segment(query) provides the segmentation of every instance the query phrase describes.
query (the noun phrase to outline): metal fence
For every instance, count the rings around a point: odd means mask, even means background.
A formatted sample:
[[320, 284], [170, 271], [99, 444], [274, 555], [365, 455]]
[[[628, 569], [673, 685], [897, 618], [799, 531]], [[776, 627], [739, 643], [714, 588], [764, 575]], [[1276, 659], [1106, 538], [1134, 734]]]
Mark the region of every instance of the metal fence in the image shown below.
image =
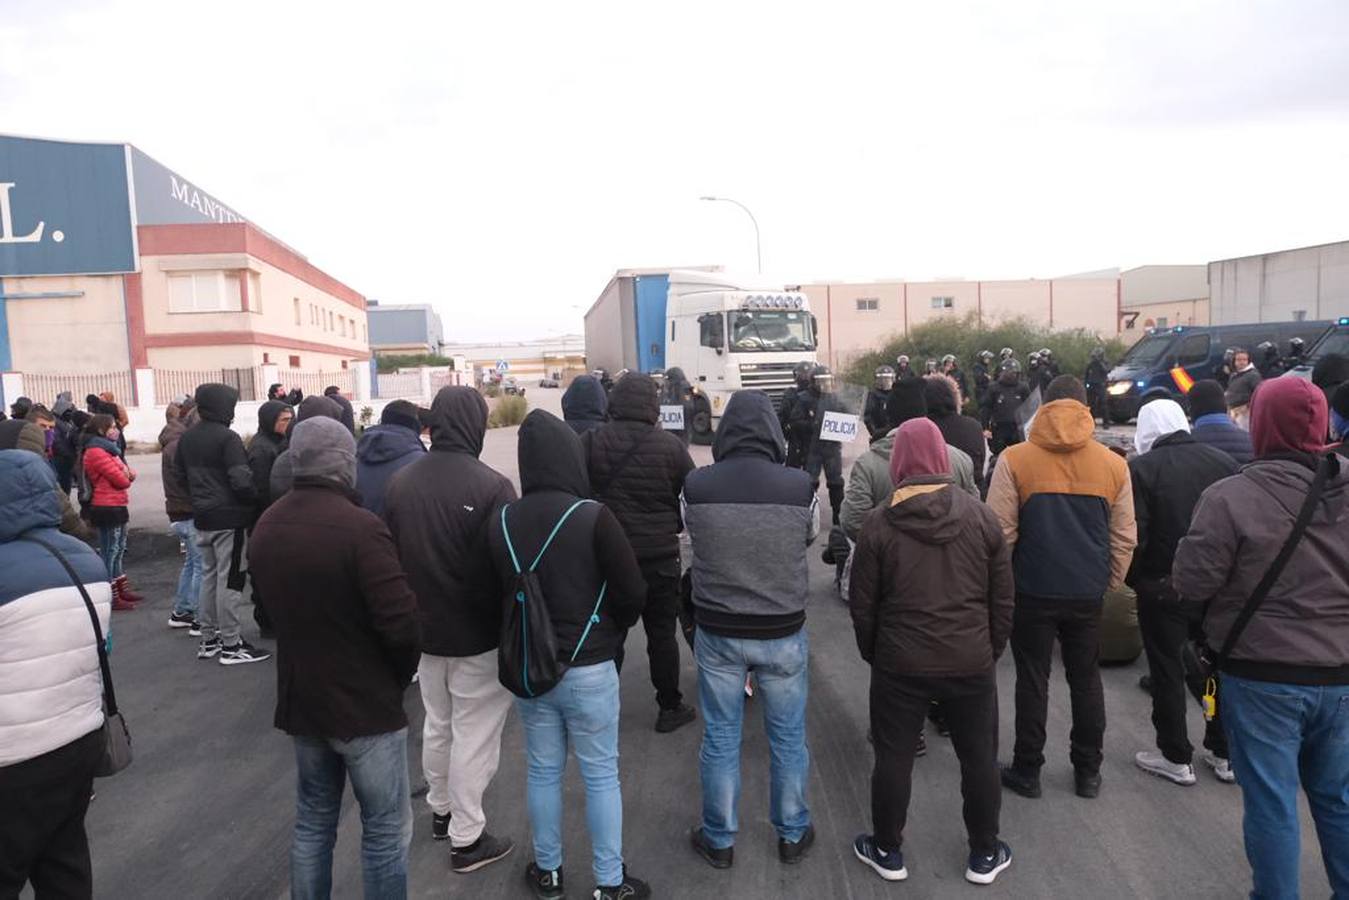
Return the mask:
[[377, 374], [374, 386], [374, 395], [376, 399], [386, 400], [401, 399], [427, 399], [421, 397], [422, 389], [420, 374], [416, 372], [396, 374]]
[[442, 388], [446, 386], [457, 385], [463, 384], [463, 374], [456, 371], [451, 371], [444, 374], [432, 374], [430, 377], [430, 389], [432, 397]]
[[298, 387], [306, 396], [324, 393], [325, 388], [336, 385], [344, 395], [353, 395], [355, 382], [354, 371], [349, 369], [329, 372], [308, 372], [282, 369], [277, 376], [286, 391]]
[[206, 383], [224, 383], [237, 389], [241, 401], [253, 401], [265, 399], [267, 385], [262, 384], [262, 372], [260, 367], [248, 367], [205, 370], [174, 370], [154, 369], [156, 402], [161, 406], [182, 395], [193, 396], [197, 386]]
[[134, 376], [130, 370], [99, 374], [57, 375], [23, 373], [23, 392], [34, 401], [50, 407], [60, 392], [70, 392], [77, 407], [84, 409], [84, 398], [91, 394], [112, 393], [116, 402], [124, 406], [134, 406]]

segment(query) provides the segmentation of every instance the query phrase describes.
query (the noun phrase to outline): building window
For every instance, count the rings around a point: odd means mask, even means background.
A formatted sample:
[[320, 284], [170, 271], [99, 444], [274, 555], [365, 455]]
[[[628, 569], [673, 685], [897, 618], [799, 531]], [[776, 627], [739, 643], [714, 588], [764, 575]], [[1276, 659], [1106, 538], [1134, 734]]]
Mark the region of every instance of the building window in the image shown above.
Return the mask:
[[250, 311], [256, 313], [262, 313], [262, 298], [260, 280], [260, 274], [251, 271], [247, 273], [247, 280]]
[[296, 355], [290, 355], [288, 359], [289, 368], [296, 369], [300, 368], [300, 356]]
[[857, 311], [877, 311], [879, 307], [879, 302], [878, 298], [858, 298], [856, 301], [856, 307]]
[[264, 352], [262, 361], [264, 365], [271, 363], [270, 356], [270, 352]]
[[361, 338], [363, 343], [368, 343], [367, 330], [367, 326], [364, 324], [362, 324], [361, 329]]
[[242, 307], [239, 278], [236, 272], [206, 271], [169, 275], [169, 313], [240, 311]]
[[954, 297], [939, 297], [935, 296], [931, 298], [931, 308], [939, 310], [948, 310], [954, 308]]
[[1168, 317], [1164, 316], [1160, 316], [1156, 318], [1155, 327], [1162, 328], [1168, 327]]
[[340, 335], [345, 338], [347, 335], [347, 319], [343, 316], [338, 316]]
[[334, 313], [331, 311], [327, 311], [327, 330], [330, 332], [334, 330]]
[[293, 308], [295, 325], [298, 326], [302, 325], [301, 302], [299, 298], [294, 298], [293, 303]]
[[341, 360], [341, 370], [348, 370], [348, 360]]

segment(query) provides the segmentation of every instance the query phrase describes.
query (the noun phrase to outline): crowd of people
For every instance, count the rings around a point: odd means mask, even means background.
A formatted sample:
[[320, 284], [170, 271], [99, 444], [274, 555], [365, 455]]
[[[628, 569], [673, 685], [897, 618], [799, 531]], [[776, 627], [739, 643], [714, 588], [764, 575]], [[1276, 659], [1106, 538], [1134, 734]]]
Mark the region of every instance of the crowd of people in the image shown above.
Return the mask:
[[[1322, 360], [1312, 381], [1277, 377], [1253, 386], [1245, 430], [1229, 408], [1233, 383], [1197, 382], [1182, 405], [1161, 400], [1141, 407], [1131, 458], [1096, 441], [1092, 391], [1041, 351], [1030, 388], [1009, 352], [994, 375], [991, 353], [974, 368], [985, 422], [965, 415], [957, 361], [880, 373], [863, 417], [873, 440], [844, 481], [841, 444], [821, 439], [820, 421], [836, 407], [832, 373], [812, 365], [777, 406], [762, 391], [737, 391], [723, 410], [708, 466], [694, 467], [684, 430], [662, 428], [661, 407], [689, 403], [692, 390], [680, 372], [577, 378], [563, 397], [563, 420], [535, 409], [518, 430], [519, 489], [481, 460], [489, 407], [473, 388], [444, 387], [426, 410], [397, 400], [357, 439], [348, 404], [339, 396], [269, 399], [248, 446], [232, 428], [237, 392], [209, 383], [169, 407], [161, 440], [166, 512], [186, 551], [169, 625], [198, 636], [197, 658], [234, 666], [273, 658], [242, 636], [249, 595], [260, 632], [275, 642], [276, 726], [294, 739], [297, 780], [290, 890], [295, 897], [329, 896], [341, 798], [349, 781], [362, 813], [361, 861], [366, 897], [405, 897], [413, 818], [403, 694], [415, 682], [426, 711], [421, 758], [432, 837], [448, 842], [451, 870], [471, 874], [512, 854], [513, 839], [490, 831], [482, 800], [500, 765], [503, 726], [514, 709], [523, 727], [532, 846], [522, 880], [541, 899], [565, 897], [562, 777], [570, 754], [582, 770], [596, 900], [651, 896], [625, 860], [619, 761], [619, 688], [627, 633], [641, 621], [647, 637], [655, 731], [668, 734], [701, 718], [701, 819], [686, 834], [691, 851], [717, 870], [734, 866], [746, 692], [764, 707], [778, 860], [798, 865], [818, 839], [808, 797], [808, 551], [822, 533], [817, 481], [823, 473], [836, 532], [825, 548], [852, 617], [859, 655], [870, 666], [871, 826], [851, 844], [856, 859], [887, 881], [902, 881], [914, 758], [924, 753], [926, 720], [950, 737], [960, 765], [969, 882], [992, 884], [1014, 861], [1001, 821], [1001, 792], [1042, 797], [1051, 657], [1058, 644], [1073, 711], [1067, 752], [1078, 797], [1099, 797], [1107, 717], [1099, 669], [1103, 596], [1126, 582], [1136, 591], [1157, 745], [1136, 753], [1137, 767], [1181, 786], [1197, 781], [1185, 717], [1191, 693], [1206, 707], [1203, 763], [1243, 792], [1246, 846], [1257, 897], [1298, 896], [1298, 789], [1306, 792], [1332, 891], [1349, 895], [1349, 481], [1343, 442], [1349, 426], [1349, 359]], [[31, 404], [1, 430], [0, 568], [23, 572], [0, 591], [0, 805], [19, 814], [0, 817], [0, 891], [88, 897], [92, 884], [83, 820], [101, 750], [99, 653], [92, 629], [135, 602], [121, 567], [133, 470], [125, 462], [125, 413], [102, 397], [77, 417], [66, 397], [48, 412]], [[995, 665], [1009, 646], [1015, 663], [1015, 736], [1000, 764]], [[62, 515], [74, 482], [98, 550], [77, 539], [80, 516]], [[680, 633], [697, 667], [697, 704], [684, 702]], [[1005, 408], [1027, 402], [1022, 390], [1038, 392], [1040, 405], [1022, 422]], [[65, 422], [75, 436], [72, 464], [57, 448]]]

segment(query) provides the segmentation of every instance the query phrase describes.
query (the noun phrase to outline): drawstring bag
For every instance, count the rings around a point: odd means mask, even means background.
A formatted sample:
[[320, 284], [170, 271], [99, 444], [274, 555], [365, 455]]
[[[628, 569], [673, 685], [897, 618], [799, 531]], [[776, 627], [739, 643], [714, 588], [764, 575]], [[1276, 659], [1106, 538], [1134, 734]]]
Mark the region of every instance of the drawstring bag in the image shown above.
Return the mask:
[[[564, 524], [576, 509], [593, 500], [578, 500], [564, 512], [528, 568], [522, 570], [507, 525], [507, 506], [503, 506], [501, 513], [502, 532], [516, 573], [506, 604], [498, 653], [499, 682], [513, 694], [526, 699], [542, 696], [554, 688], [564, 676], [568, 666], [559, 660], [558, 643], [537, 570], [539, 563]], [[598, 612], [607, 587], [607, 581], [601, 585], [595, 605], [570, 660], [575, 661], [592, 628], [599, 620]]]

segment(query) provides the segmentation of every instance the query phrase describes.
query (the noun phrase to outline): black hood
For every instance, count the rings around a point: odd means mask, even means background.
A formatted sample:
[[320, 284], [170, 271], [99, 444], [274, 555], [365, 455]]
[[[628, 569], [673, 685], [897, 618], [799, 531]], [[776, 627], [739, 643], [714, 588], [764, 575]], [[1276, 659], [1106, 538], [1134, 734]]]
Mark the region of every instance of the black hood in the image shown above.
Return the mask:
[[235, 413], [235, 409], [239, 396], [237, 390], [225, 384], [212, 383], [198, 385], [195, 392], [195, 401], [201, 420], [228, 425], [232, 423]]
[[666, 371], [665, 376], [667, 394], [679, 397], [690, 388], [690, 384], [684, 371], [678, 367], [672, 367]]
[[659, 421], [659, 391], [654, 380], [648, 375], [640, 373], [629, 373], [616, 383], [609, 396], [609, 417], [614, 420], [632, 420], [654, 425]]
[[425, 448], [419, 433], [401, 425], [391, 424], [380, 424], [365, 430], [361, 437], [356, 450], [357, 459], [363, 463], [371, 465], [385, 464], [413, 452], [424, 452]]
[[303, 399], [295, 409], [295, 413], [287, 432], [287, 439], [292, 434], [296, 425], [300, 422], [310, 418], [323, 417], [341, 421], [341, 408], [331, 399], [323, 396], [313, 395]]
[[277, 420], [282, 412], [291, 408], [281, 401], [270, 400], [263, 403], [258, 409], [258, 430], [257, 435], [273, 441], [279, 441], [282, 437], [276, 434], [275, 427]]
[[564, 393], [561, 402], [564, 419], [569, 422], [574, 421], [582, 421], [605, 422], [608, 403], [606, 393], [598, 379], [590, 375], [582, 375], [575, 378]]
[[471, 388], [463, 386], [445, 386], [436, 395], [426, 420], [430, 427], [433, 450], [466, 453], [477, 458], [482, 452], [488, 416], [488, 407], [481, 394]]
[[927, 408], [928, 417], [937, 418], [953, 415], [957, 412], [956, 396], [951, 384], [943, 378], [932, 377], [924, 379], [923, 393]]
[[715, 462], [734, 456], [759, 456], [776, 464], [783, 464], [786, 459], [785, 441], [779, 420], [770, 397], [765, 392], [754, 390], [742, 390], [733, 394], [724, 412], [714, 438], [713, 455]]
[[527, 415], [519, 430], [518, 458], [522, 495], [545, 490], [559, 491], [579, 497], [589, 497], [590, 487], [581, 441], [571, 428], [550, 413], [536, 409]]

